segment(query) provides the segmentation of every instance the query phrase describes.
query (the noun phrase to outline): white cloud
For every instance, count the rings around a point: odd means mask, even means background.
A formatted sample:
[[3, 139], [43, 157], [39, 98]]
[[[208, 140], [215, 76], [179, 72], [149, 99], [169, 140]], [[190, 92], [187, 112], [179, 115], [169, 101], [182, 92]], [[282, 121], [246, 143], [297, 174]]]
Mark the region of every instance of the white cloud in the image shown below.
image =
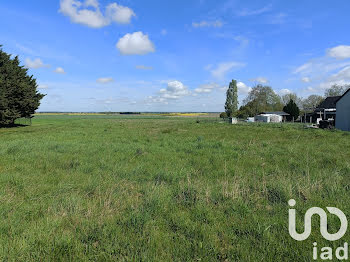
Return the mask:
[[330, 80], [333, 81], [344, 81], [342, 82], [349, 81], [350, 79], [350, 66], [348, 66], [344, 68], [335, 74], [330, 77]]
[[250, 81], [255, 82], [262, 84], [266, 84], [270, 81], [266, 78], [262, 77], [258, 77], [256, 78], [250, 79]]
[[146, 101], [148, 105], [151, 105], [151, 103], [159, 103], [168, 104], [168, 103], [167, 99], [163, 98], [159, 96], [148, 96]]
[[97, 79], [97, 83], [104, 84], [110, 83], [115, 81], [113, 80], [115, 79], [108, 77], [104, 78], [101, 78]]
[[193, 22], [192, 25], [194, 28], [197, 28], [210, 27], [219, 28], [223, 26], [223, 23], [219, 20], [215, 20], [217, 21], [209, 21]]
[[335, 47], [327, 50], [327, 54], [331, 57], [333, 57], [337, 59], [345, 59], [350, 58], [350, 46], [342, 45]]
[[245, 83], [241, 82], [238, 82], [237, 85], [239, 94], [240, 93], [246, 94], [249, 93], [251, 91], [251, 87], [248, 87]]
[[208, 84], [204, 84], [200, 86], [194, 90], [197, 93], [211, 93], [215, 88], [219, 88], [219, 85], [216, 83], [212, 83]]
[[310, 86], [306, 88], [307, 91], [311, 92], [315, 92], [318, 91], [314, 88]]
[[288, 89], [282, 89], [278, 92], [282, 95], [293, 93]]
[[155, 48], [154, 45], [149, 39], [148, 35], [146, 35], [141, 32], [136, 32], [131, 34], [127, 34], [121, 38], [119, 40], [116, 46], [119, 50], [122, 55], [144, 55], [148, 53], [155, 52]]
[[153, 70], [153, 67], [149, 66], [142, 65], [138, 65], [137, 64], [136, 69], [143, 70]]
[[303, 77], [301, 80], [302, 82], [307, 83], [311, 82], [311, 79], [308, 77]]
[[40, 68], [49, 67], [49, 65], [44, 64], [42, 60], [39, 58], [35, 58], [37, 59], [32, 60], [29, 58], [28, 57], [25, 61], [25, 66], [28, 68], [32, 69], [36, 69]]
[[315, 93], [323, 95], [325, 89], [330, 88], [334, 84], [343, 85], [350, 84], [350, 61], [346, 58], [350, 58], [350, 46], [341, 45], [336, 47], [332, 48], [326, 50], [326, 54], [322, 57], [311, 59], [294, 70], [293, 73], [298, 75], [303, 82], [308, 83], [313, 83], [313, 85], [306, 88], [301, 90], [307, 95], [308, 94]]
[[164, 30], [161, 30], [161, 35], [165, 36], [166, 34], [167, 36], [167, 32], [168, 33], [166, 29], [162, 29]]
[[211, 73], [213, 77], [220, 79], [224, 78], [226, 74], [234, 69], [244, 67], [245, 65], [244, 63], [234, 62], [222, 62], [224, 63], [220, 63], [215, 69], [211, 70]]
[[350, 84], [350, 81], [348, 80], [342, 80], [344, 79], [337, 80], [327, 79], [327, 80], [323, 82], [316, 86], [312, 87], [310, 87], [309, 91], [313, 90], [315, 92], [321, 95], [323, 95], [325, 90], [329, 88], [333, 85], [335, 84], [340, 85], [346, 85]]
[[[239, 96], [243, 94], [244, 95], [249, 93], [252, 89], [252, 88], [248, 86], [243, 82], [237, 82], [238, 94]], [[219, 87], [219, 85], [218, 85], [214, 83], [214, 84], [211, 85], [215, 85], [212, 90], [214, 90], [214, 88], [218, 88], [219, 91], [224, 91], [225, 93], [228, 89], [228, 86], [223, 86]]]
[[135, 14], [132, 9], [129, 8], [124, 6], [119, 5], [116, 3], [112, 3], [107, 6], [106, 12], [106, 16], [113, 21], [120, 24], [128, 24], [130, 23], [133, 16], [135, 16]]
[[60, 0], [60, 7], [59, 11], [64, 15], [70, 17], [72, 22], [88, 26], [94, 28], [100, 28], [109, 25], [113, 22], [121, 24], [126, 24], [130, 23], [131, 19], [135, 15], [132, 9], [119, 5], [115, 3], [109, 4], [106, 8], [106, 14], [104, 15], [99, 8], [99, 4], [98, 0], [86, 0], [83, 2], [75, 0]]
[[320, 95], [323, 95], [324, 91], [329, 88], [333, 85], [335, 84], [340, 85], [346, 85], [350, 84], [350, 65], [346, 67], [341, 69], [337, 72], [333, 74], [328, 76], [324, 79], [320, 81], [313, 86], [310, 86], [303, 90], [308, 94], [315, 93], [316, 93]]
[[167, 99], [178, 99], [184, 96], [190, 95], [190, 91], [188, 89], [182, 82], [178, 81], [170, 81], [165, 89], [161, 89], [159, 92], [161, 97]]
[[[332, 48], [326, 50], [326, 55], [322, 57], [315, 58], [310, 60], [298, 67], [292, 72], [295, 74], [299, 74], [304, 76], [308, 76], [312, 74], [320, 76], [324, 76], [324, 75], [333, 71], [338, 70], [345, 67], [350, 65], [350, 60], [344, 61], [338, 61], [350, 58], [350, 46], [341, 45], [336, 47]], [[316, 77], [311, 77], [314, 78]]]
[[268, 5], [264, 7], [259, 9], [251, 10], [245, 9], [237, 13], [239, 14], [236, 15], [241, 16], [248, 16], [259, 15], [267, 12], [271, 10], [272, 6], [270, 5]]
[[188, 90], [188, 89], [182, 82], [178, 81], [174, 80], [176, 81], [170, 81], [167, 83], [167, 87], [159, 90], [158, 94], [154, 96], [148, 96], [146, 100], [147, 104], [157, 103], [168, 104], [170, 99], [171, 100], [177, 100], [183, 97], [188, 96], [192, 93]]
[[48, 85], [42, 84], [41, 83], [38, 87], [38, 89], [48, 89]]
[[[93, 0], [88, 0], [83, 3], [79, 1], [71, 0], [61, 0], [60, 5], [60, 12], [65, 15], [69, 17], [73, 23], [83, 24], [90, 27], [97, 28], [103, 27], [109, 24], [107, 20], [101, 12], [98, 5], [98, 2]], [[96, 10], [87, 9], [87, 7], [92, 7], [96, 9]], [[86, 7], [85, 8], [80, 7]]]
[[345, 67], [350, 65], [350, 61], [338, 62], [340, 61], [327, 57], [323, 57], [319, 58], [313, 59], [306, 63], [296, 68], [293, 72], [294, 74], [298, 74], [304, 76], [310, 77], [310, 75], [313, 79], [321, 77], [333, 71], [338, 70]]
[[54, 71], [55, 73], [60, 74], [65, 74], [66, 73], [62, 67], [57, 67]]
[[309, 72], [310, 68], [311, 69], [313, 65], [311, 62], [307, 62], [309, 63], [306, 63], [298, 67], [294, 70], [294, 74], [296, 74], [305, 72], [305, 73]]

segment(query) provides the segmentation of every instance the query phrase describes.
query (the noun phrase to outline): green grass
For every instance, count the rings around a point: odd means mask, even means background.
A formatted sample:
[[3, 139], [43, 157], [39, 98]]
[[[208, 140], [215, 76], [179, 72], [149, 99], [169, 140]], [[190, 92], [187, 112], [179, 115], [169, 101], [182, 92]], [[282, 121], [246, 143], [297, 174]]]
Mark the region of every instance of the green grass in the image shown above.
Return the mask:
[[[314, 220], [312, 237], [303, 242], [294, 241], [288, 234], [288, 201], [291, 197], [297, 200], [297, 216], [300, 232], [305, 211], [312, 206], [337, 206], [350, 218], [350, 133], [308, 129], [303, 129], [302, 125], [229, 125], [224, 123], [203, 121], [196, 124], [196, 118], [97, 116], [39, 116], [34, 118], [32, 126], [0, 129], [0, 257], [2, 261], [278, 261], [310, 261], [312, 257], [312, 242], [317, 241], [319, 246], [337, 247], [350, 239], [348, 232], [342, 241], [328, 242], [320, 236], [318, 219]], [[329, 232], [336, 232], [339, 224], [336, 218], [329, 215]]]

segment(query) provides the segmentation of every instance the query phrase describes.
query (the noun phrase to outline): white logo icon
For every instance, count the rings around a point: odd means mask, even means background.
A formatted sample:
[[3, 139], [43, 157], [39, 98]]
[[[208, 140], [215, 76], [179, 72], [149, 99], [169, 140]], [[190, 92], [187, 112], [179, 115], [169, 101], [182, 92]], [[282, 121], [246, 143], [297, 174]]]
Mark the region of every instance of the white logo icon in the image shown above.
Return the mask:
[[[298, 241], [302, 241], [307, 239], [310, 236], [312, 227], [311, 228], [311, 223], [312, 216], [316, 214], [320, 217], [320, 230], [321, 234], [326, 240], [331, 241], [335, 241], [341, 239], [345, 234], [347, 230], [348, 222], [346, 217], [344, 213], [340, 209], [333, 207], [327, 207], [328, 212], [332, 214], [337, 216], [340, 220], [341, 226], [338, 232], [333, 234], [328, 233], [327, 226], [327, 213], [322, 209], [318, 207], [313, 207], [308, 209], [305, 215], [304, 232], [300, 234], [296, 231], [296, 209], [289, 209], [289, 233], [292, 238]], [[296, 204], [296, 200], [292, 199], [288, 201], [289, 207], [294, 207]]]

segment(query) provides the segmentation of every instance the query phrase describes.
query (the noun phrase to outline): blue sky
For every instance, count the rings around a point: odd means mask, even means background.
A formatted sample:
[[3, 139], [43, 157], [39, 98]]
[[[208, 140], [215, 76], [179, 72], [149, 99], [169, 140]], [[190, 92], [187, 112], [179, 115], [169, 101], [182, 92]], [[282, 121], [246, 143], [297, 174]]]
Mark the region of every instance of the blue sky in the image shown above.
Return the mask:
[[279, 94], [294, 92], [303, 97], [313, 94], [323, 94], [325, 89], [334, 83], [350, 83], [350, 21], [348, 17], [350, 6], [348, 0], [318, 1], [284, 1], [192, 0], [163, 1], [119, 0], [38, 0], [34, 1], [6, 0], [0, 3], [0, 36], [4, 51], [18, 55], [23, 63], [37, 79], [41, 92], [46, 94], [39, 111], [215, 111], [223, 111], [225, 92], [231, 79], [239, 80], [239, 99], [243, 99], [256, 83], [269, 84]]

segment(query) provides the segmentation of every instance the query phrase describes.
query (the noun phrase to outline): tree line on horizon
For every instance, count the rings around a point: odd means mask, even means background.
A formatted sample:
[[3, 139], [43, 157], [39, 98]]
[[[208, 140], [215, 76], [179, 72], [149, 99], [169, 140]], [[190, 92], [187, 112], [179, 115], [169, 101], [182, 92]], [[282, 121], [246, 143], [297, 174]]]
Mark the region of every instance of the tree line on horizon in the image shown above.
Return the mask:
[[325, 90], [324, 96], [313, 94], [304, 99], [298, 96], [294, 93], [291, 93], [280, 96], [273, 90], [271, 86], [263, 85], [259, 84], [254, 86], [243, 101], [243, 105], [238, 108], [238, 93], [237, 82], [236, 80], [232, 80], [226, 93], [225, 112], [221, 113], [220, 117], [224, 118], [231, 117], [245, 118], [255, 116], [263, 112], [283, 111], [290, 114], [295, 120], [299, 117], [301, 113], [309, 112], [316, 108], [326, 97], [343, 95], [350, 87], [350, 85], [339, 85], [335, 84]]
[[[262, 112], [275, 111], [283, 111], [290, 114], [295, 119], [299, 118], [300, 112], [305, 112], [316, 107], [328, 96], [339, 96], [345, 93], [350, 87], [350, 85], [334, 85], [325, 91], [324, 97], [319, 95], [311, 95], [305, 99], [300, 98], [294, 93], [278, 96], [270, 86], [259, 84], [253, 87], [244, 100], [242, 106], [238, 108], [238, 95], [237, 80], [232, 80], [226, 93], [225, 111], [219, 115], [224, 118], [229, 117], [234, 117], [245, 118], [250, 116], [254, 116]], [[16, 119], [21, 118], [31, 118], [32, 116], [39, 107], [41, 99], [45, 96], [37, 91], [38, 87], [35, 77], [28, 75], [28, 69], [21, 65], [18, 56], [11, 58], [11, 55], [3, 51], [0, 44], [0, 126], [5, 125], [14, 125]]]

